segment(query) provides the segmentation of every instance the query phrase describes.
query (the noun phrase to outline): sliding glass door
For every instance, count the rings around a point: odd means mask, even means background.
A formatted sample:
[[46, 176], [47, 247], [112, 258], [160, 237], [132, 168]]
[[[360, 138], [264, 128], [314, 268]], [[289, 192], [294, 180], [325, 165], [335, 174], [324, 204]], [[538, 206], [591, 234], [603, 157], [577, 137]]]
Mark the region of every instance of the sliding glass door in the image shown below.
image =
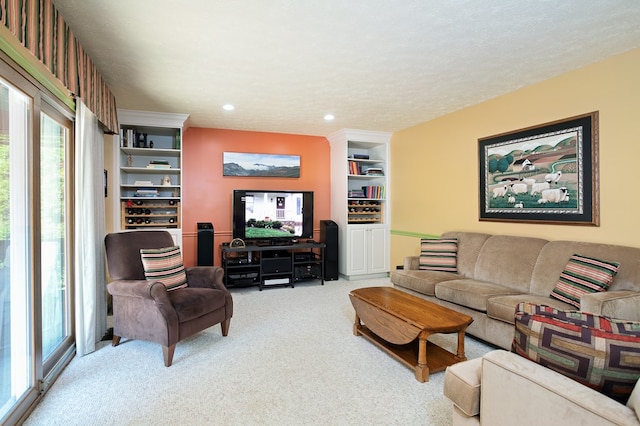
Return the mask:
[[29, 148], [31, 137], [32, 100], [3, 80], [0, 80], [0, 421], [4, 415], [34, 384], [34, 373], [33, 365], [34, 343], [32, 329], [32, 270], [30, 212], [31, 208], [29, 185], [30, 178], [29, 155]]
[[66, 349], [65, 342], [70, 343], [71, 329], [69, 278], [68, 197], [68, 188], [67, 181], [69, 136], [71, 123], [61, 117], [53, 117], [51, 110], [49, 114], [42, 112], [40, 116], [40, 232], [41, 293], [42, 355], [45, 375], [51, 368], [57, 351]]
[[17, 424], [74, 353], [74, 344], [71, 263], [72, 219], [71, 191], [72, 173], [72, 122], [54, 102], [50, 102], [42, 90], [0, 59], [0, 424]]

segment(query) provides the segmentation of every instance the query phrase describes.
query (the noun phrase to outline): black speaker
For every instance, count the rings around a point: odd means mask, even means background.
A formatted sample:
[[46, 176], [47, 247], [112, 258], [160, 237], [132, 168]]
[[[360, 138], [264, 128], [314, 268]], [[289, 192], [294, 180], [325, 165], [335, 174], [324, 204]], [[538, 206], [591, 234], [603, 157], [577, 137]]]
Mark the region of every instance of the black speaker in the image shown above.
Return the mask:
[[339, 278], [338, 263], [338, 253], [339, 248], [338, 241], [338, 226], [333, 220], [320, 220], [320, 241], [326, 245], [324, 252], [324, 280], [336, 280]]
[[214, 229], [212, 223], [197, 223], [197, 266], [214, 266]]

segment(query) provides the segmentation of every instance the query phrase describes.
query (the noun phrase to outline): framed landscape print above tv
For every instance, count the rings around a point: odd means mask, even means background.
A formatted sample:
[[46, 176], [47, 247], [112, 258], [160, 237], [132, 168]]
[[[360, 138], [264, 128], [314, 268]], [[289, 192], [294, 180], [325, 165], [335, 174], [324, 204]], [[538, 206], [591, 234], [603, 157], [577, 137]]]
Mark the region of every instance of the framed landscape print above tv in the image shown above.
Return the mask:
[[223, 176], [240, 176], [300, 178], [300, 156], [296, 155], [284, 155], [272, 154], [250, 153], [223, 152]]

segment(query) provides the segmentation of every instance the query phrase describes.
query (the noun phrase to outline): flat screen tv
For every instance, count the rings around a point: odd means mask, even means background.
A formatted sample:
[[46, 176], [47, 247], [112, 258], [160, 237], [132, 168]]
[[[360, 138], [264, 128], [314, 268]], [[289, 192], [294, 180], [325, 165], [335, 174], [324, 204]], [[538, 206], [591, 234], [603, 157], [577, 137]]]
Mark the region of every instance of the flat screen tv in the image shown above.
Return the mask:
[[267, 240], [309, 238], [313, 238], [313, 216], [314, 206], [313, 191], [259, 190], [233, 190], [233, 205], [232, 226], [233, 238], [240, 238], [244, 240]]

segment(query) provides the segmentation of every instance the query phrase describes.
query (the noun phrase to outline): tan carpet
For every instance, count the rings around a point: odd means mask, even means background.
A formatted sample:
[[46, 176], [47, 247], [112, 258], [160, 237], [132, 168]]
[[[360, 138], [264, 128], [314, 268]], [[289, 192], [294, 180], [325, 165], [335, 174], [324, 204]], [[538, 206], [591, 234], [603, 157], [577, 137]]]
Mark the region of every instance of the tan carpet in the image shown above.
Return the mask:
[[[418, 383], [411, 371], [361, 337], [352, 335], [354, 312], [348, 298], [348, 292], [355, 288], [377, 285], [389, 285], [387, 279], [356, 281], [331, 281], [322, 286], [317, 282], [301, 283], [294, 288], [250, 289], [234, 289], [234, 312], [228, 336], [223, 338], [218, 325], [177, 345], [173, 365], [167, 369], [163, 364], [161, 346], [143, 341], [125, 340], [116, 348], [103, 341], [96, 352], [73, 360], [54, 384], [27, 421], [26, 425], [387, 425], [447, 425], [451, 423], [451, 404], [442, 394], [444, 372], [432, 374], [428, 383]], [[480, 356], [493, 348], [467, 336], [466, 353], [469, 359]], [[435, 340], [453, 350], [456, 340], [454, 336], [433, 336]]]

